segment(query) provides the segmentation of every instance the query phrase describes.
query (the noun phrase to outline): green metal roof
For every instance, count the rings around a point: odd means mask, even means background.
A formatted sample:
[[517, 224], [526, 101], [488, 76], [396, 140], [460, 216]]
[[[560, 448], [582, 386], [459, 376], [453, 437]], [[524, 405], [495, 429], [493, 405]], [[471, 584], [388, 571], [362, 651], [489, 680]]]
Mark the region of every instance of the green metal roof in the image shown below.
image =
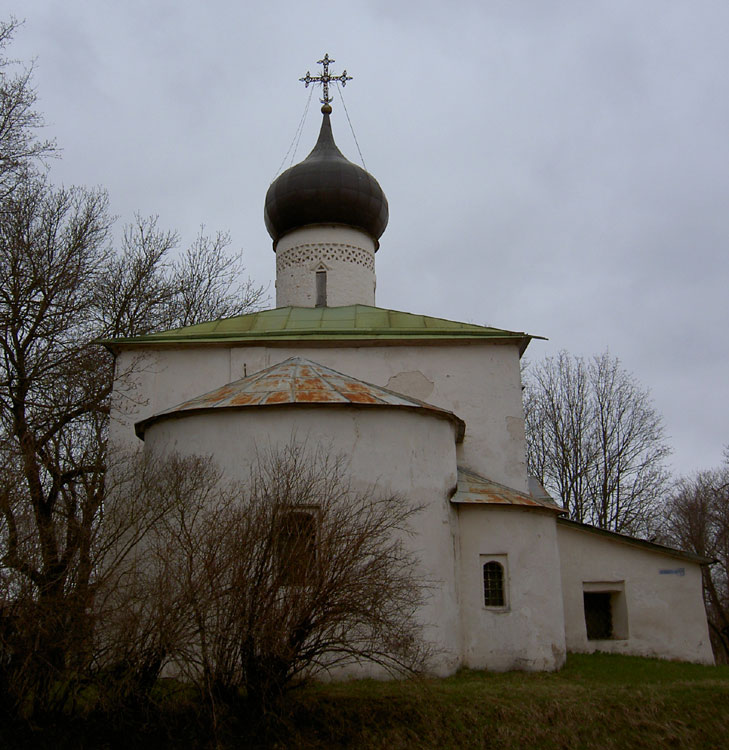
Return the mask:
[[329, 341], [359, 341], [442, 340], [481, 340], [486, 339], [519, 342], [522, 352], [533, 336], [523, 333], [364, 305], [349, 306], [312, 308], [298, 307], [283, 307], [199, 324], [182, 328], [131, 338], [106, 339], [98, 341], [113, 350], [129, 346], [145, 346], [198, 344], [261, 343], [304, 341], [318, 342]]

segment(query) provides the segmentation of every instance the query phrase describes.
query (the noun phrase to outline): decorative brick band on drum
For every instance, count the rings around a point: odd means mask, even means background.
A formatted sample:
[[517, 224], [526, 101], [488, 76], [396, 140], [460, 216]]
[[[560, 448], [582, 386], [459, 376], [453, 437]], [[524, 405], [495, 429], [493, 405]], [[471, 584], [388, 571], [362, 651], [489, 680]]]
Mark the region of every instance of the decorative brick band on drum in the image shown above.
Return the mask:
[[276, 263], [277, 273], [293, 266], [319, 261], [340, 261], [358, 264], [370, 271], [374, 271], [374, 253], [350, 244], [340, 243], [304, 243], [276, 253]]

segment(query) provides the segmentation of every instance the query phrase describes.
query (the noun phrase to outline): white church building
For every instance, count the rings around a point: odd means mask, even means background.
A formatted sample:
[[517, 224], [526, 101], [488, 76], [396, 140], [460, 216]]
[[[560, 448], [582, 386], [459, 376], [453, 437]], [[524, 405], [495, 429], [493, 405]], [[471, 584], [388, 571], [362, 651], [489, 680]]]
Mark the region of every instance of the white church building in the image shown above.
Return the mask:
[[[347, 456], [353, 485], [404, 495], [421, 507], [410, 542], [423, 574], [438, 584], [419, 615], [439, 651], [432, 671], [446, 675], [460, 668], [551, 670], [561, 667], [567, 652], [602, 651], [713, 663], [702, 593], [701, 568], [705, 558], [566, 520], [563, 511], [526, 472], [520, 359], [532, 337], [524, 333], [468, 324], [375, 306], [375, 259], [388, 219], [388, 201], [374, 177], [345, 158], [335, 144], [330, 121], [331, 108], [325, 100], [320, 136], [308, 157], [276, 178], [265, 199], [265, 222], [273, 241], [276, 264], [276, 308], [150, 335], [106, 342], [115, 355], [118, 374], [134, 369], [135, 409], [117, 408], [110, 435], [111, 448], [212, 455], [230, 479], [244, 479], [260, 445], [287, 444], [295, 433]], [[128, 380], [119, 377], [114, 403], [119, 407]]]

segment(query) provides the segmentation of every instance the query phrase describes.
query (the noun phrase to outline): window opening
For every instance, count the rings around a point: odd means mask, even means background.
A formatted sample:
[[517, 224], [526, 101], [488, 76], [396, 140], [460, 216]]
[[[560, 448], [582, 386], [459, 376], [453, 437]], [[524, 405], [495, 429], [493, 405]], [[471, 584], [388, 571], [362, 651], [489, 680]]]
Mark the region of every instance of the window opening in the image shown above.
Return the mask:
[[285, 514], [279, 521], [275, 539], [275, 549], [279, 578], [283, 583], [291, 585], [304, 585], [309, 581], [315, 569], [317, 553], [316, 537], [317, 531], [315, 516], [311, 512], [293, 511]]
[[484, 602], [485, 606], [502, 607], [505, 605], [504, 589], [504, 571], [503, 567], [500, 563], [493, 561], [483, 564]]
[[629, 638], [629, 631], [628, 612], [624, 581], [583, 581], [583, 596], [586, 632], [588, 640], [621, 640]]
[[316, 307], [327, 307], [327, 272], [324, 270], [318, 270], [315, 275], [316, 283]]
[[610, 592], [584, 592], [584, 605], [587, 636], [588, 640], [605, 640], [613, 638], [613, 626], [612, 597]]

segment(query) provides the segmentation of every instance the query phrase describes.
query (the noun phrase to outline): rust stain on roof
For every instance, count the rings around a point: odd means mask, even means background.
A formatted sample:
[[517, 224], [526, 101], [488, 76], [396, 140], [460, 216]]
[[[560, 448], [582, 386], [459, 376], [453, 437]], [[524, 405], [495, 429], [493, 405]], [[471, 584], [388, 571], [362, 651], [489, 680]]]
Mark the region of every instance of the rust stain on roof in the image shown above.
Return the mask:
[[521, 492], [492, 481], [467, 470], [459, 468], [456, 494], [451, 499], [452, 503], [522, 506], [547, 509], [559, 513], [563, 513], [564, 509], [559, 506], [546, 494], [537, 496]]
[[211, 395], [221, 399], [232, 393], [233, 389], [229, 386], [224, 386], [215, 391]]
[[329, 403], [335, 400], [332, 395], [322, 390], [298, 390], [296, 396], [296, 402], [301, 403]]
[[349, 392], [344, 392], [343, 395], [350, 401], [354, 403], [379, 403], [376, 398], [372, 395], [368, 393], [359, 391]]
[[451, 412], [355, 378], [306, 359], [294, 357], [283, 362], [199, 396], [139, 422], [134, 427], [141, 438], [148, 425], [156, 421], [188, 412], [204, 410], [251, 406], [264, 406], [286, 404], [348, 404], [368, 406], [385, 406], [418, 410], [447, 419], [456, 426], [456, 441], [462, 441], [465, 430], [465, 423]]
[[[211, 405], [224, 400], [234, 394], [234, 389], [229, 385], [225, 385], [211, 392], [205, 396], [206, 399]], [[193, 403], [191, 402], [186, 402], [178, 408], [184, 408], [187, 403]]]
[[232, 405], [238, 406], [251, 404], [259, 402], [261, 398], [260, 394], [241, 393], [233, 395], [228, 402]]
[[350, 391], [360, 391], [365, 393], [369, 390], [365, 384], [357, 381], [350, 380], [347, 383]]
[[282, 391], [274, 392], [267, 395], [265, 399], [264, 403], [269, 404], [277, 404], [284, 403], [288, 401], [290, 397], [286, 392]]

